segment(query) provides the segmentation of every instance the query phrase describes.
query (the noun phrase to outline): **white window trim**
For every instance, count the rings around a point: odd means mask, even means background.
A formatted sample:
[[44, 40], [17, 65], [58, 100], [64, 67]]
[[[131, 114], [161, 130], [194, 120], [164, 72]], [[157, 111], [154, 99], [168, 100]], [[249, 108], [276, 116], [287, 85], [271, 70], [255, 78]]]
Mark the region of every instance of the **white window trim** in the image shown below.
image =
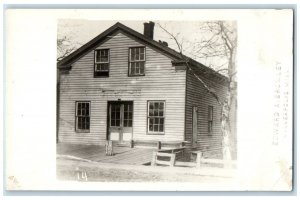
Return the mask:
[[[148, 101], [147, 120], [147, 133], [153, 135], [158, 134], [156, 135], [160, 135], [165, 134], [165, 130], [166, 118], [165, 120], [166, 116], [165, 114], [166, 110], [166, 101], [164, 100], [150, 100]], [[150, 120], [149, 111], [150, 113], [150, 102], [163, 102], [164, 104], [163, 117], [164, 121], [163, 128], [164, 131], [163, 132], [157, 131], [151, 131], [149, 130]]]
[[[94, 59], [95, 65], [94, 63], [95, 71], [96, 72], [109, 72], [109, 66], [108, 69], [106, 70], [97, 70], [97, 64], [107, 64], [109, 65], [110, 63], [110, 49], [95, 49], [94, 54]], [[108, 50], [108, 61], [106, 62], [97, 62], [97, 51], [101, 52], [100, 51], [102, 50]]]

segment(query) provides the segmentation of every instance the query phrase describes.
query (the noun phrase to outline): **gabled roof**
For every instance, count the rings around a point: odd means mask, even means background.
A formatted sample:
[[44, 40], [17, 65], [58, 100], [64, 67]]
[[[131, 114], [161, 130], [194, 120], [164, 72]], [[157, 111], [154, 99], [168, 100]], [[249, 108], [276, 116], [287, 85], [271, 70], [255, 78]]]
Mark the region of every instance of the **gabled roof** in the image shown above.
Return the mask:
[[184, 64], [187, 60], [190, 65], [197, 67], [200, 70], [210, 74], [213, 74], [222, 79], [227, 81], [227, 77], [224, 76], [198, 62], [193, 59], [181, 54], [178, 52], [154, 40], [150, 39], [146, 37], [142, 34], [118, 22], [100, 34], [66, 57], [57, 63], [57, 67], [60, 69], [68, 69], [73, 62], [80, 57], [85, 53], [92, 50], [109, 36], [115, 32], [120, 30], [147, 44], [148, 45], [155, 48], [164, 53], [174, 58], [173, 64]]

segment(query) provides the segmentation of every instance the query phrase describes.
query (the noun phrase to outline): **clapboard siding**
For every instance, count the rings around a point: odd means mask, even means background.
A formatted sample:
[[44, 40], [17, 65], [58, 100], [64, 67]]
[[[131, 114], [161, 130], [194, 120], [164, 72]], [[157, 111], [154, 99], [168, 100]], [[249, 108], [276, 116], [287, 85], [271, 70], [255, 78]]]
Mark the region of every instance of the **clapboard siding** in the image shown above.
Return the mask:
[[[146, 54], [145, 76], [133, 77], [128, 77], [128, 55], [129, 47], [140, 46], [145, 46], [145, 45], [135, 40], [121, 31], [118, 31], [109, 39], [100, 44], [97, 48], [106, 48], [110, 49], [110, 68], [109, 77], [105, 78], [94, 78], [94, 52], [90, 51], [81, 57], [72, 64], [72, 68], [68, 74], [60, 74], [60, 81], [59, 124], [59, 142], [94, 144], [104, 144], [106, 139], [107, 121], [107, 102], [120, 99], [123, 101], [133, 101], [134, 106], [133, 125], [133, 140], [184, 141], [184, 125], [186, 71], [175, 71], [170, 58], [151, 48], [146, 45]], [[165, 135], [151, 135], [147, 134], [147, 100], [163, 100], [166, 102], [165, 123]], [[91, 112], [90, 133], [75, 133], [75, 101], [91, 101]]]
[[[187, 75], [186, 100], [186, 111], [185, 140], [192, 142], [192, 112], [193, 106], [198, 106], [198, 124], [197, 145], [201, 150], [207, 154], [214, 155], [216, 156], [221, 154], [222, 143], [221, 126], [220, 122], [221, 112], [221, 107], [218, 103], [216, 99], [206, 90], [201, 82], [194, 76], [193, 72], [188, 70]], [[204, 82], [217, 93], [217, 94], [222, 102], [226, 96], [226, 89], [225, 84], [218, 83], [201, 75], [201, 71], [193, 67], [193, 71], [197, 73]], [[208, 106], [213, 106], [213, 126], [212, 133], [208, 134]]]

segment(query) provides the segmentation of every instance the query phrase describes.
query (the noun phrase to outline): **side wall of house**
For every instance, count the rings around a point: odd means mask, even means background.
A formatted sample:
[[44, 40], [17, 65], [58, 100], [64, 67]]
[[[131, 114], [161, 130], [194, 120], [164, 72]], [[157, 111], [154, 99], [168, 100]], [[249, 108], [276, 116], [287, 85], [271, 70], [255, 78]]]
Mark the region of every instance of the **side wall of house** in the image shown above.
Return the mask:
[[[203, 85], [190, 70], [187, 70], [187, 81], [186, 104], [186, 119], [185, 136], [185, 140], [192, 143], [193, 137], [193, 130], [192, 126], [193, 120], [193, 108], [194, 106], [198, 108], [197, 117], [198, 115], [197, 126], [197, 141], [196, 146], [200, 148], [205, 154], [210, 156], [221, 157], [222, 148], [222, 139], [220, 118], [221, 116], [221, 107], [218, 103], [216, 99], [207, 91]], [[217, 93], [221, 100], [225, 99], [227, 90], [225, 86], [220, 83], [216, 83], [210, 79], [200, 76], [200, 77], [211, 89]], [[209, 134], [208, 127], [208, 107], [213, 105], [213, 123], [212, 130]], [[194, 69], [193, 71], [197, 72], [198, 75], [201, 75], [201, 71]]]
[[[119, 30], [96, 48], [110, 48], [110, 68], [109, 77], [105, 78], [94, 78], [94, 51], [88, 52], [72, 64], [72, 69], [66, 74], [60, 75], [59, 128], [59, 142], [90, 144], [104, 144], [106, 139], [107, 123], [107, 108], [108, 101], [118, 101], [119, 98], [123, 101], [133, 101], [134, 106], [133, 121], [133, 140], [140, 140], [167, 141], [184, 141], [184, 127], [185, 97], [186, 71], [176, 71], [171, 63], [171, 59], [156, 50], [146, 46], [146, 53], [145, 76], [133, 77], [128, 77], [128, 48], [145, 45]], [[147, 134], [147, 100], [165, 100], [165, 133], [162, 135], [153, 135]], [[90, 133], [75, 133], [75, 101], [91, 101], [90, 128]]]

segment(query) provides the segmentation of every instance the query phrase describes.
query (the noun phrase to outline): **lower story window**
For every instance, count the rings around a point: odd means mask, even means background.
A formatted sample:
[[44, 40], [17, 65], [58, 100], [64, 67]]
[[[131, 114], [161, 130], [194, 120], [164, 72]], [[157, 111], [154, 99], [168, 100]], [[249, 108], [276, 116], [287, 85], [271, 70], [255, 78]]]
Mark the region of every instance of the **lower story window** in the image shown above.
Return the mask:
[[163, 134], [165, 129], [165, 102], [163, 101], [148, 101], [148, 133], [159, 134]]
[[90, 102], [86, 102], [80, 101], [82, 102], [76, 102], [76, 131], [79, 132], [89, 132], [90, 128]]

